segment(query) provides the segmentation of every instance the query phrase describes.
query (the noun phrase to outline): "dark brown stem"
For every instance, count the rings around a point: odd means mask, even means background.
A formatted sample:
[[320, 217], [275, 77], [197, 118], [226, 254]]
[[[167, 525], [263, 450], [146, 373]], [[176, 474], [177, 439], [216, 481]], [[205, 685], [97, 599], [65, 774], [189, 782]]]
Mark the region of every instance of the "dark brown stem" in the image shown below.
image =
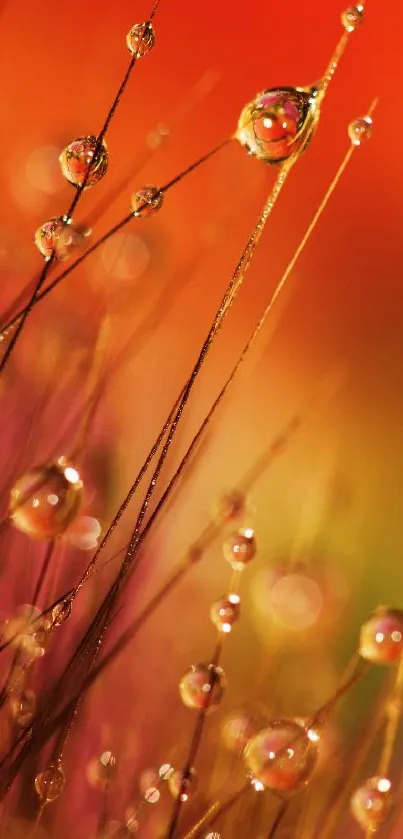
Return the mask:
[[39, 573], [34, 591], [32, 605], [36, 606], [43, 588], [53, 555], [55, 544], [54, 540], [51, 540], [48, 544], [45, 553], [42, 565]]
[[277, 814], [267, 836], [267, 839], [274, 839], [276, 835], [278, 827], [279, 827], [287, 810], [289, 802], [284, 800], [281, 804]]

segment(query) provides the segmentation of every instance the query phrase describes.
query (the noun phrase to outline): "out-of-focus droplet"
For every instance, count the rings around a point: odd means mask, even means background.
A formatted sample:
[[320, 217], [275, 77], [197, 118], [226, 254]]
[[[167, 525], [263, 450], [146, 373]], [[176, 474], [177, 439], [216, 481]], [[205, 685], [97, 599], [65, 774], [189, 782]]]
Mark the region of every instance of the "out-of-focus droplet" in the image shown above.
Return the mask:
[[155, 33], [150, 20], [133, 26], [126, 37], [127, 46], [131, 54], [139, 58], [143, 57], [149, 53], [153, 47], [155, 42]]
[[220, 632], [227, 634], [231, 632], [233, 625], [239, 620], [240, 614], [240, 597], [236, 594], [230, 594], [223, 597], [213, 603], [210, 612], [210, 617], [212, 622]]
[[342, 24], [348, 33], [352, 33], [357, 28], [360, 26], [363, 20], [364, 7], [361, 3], [348, 8], [342, 13], [341, 18]]
[[91, 760], [87, 767], [87, 778], [90, 784], [93, 788], [103, 790], [109, 787], [116, 775], [116, 757], [109, 751], [105, 751], [98, 757]]
[[51, 539], [61, 534], [73, 520], [77, 514], [82, 500], [83, 486], [78, 471], [63, 457], [53, 463], [34, 469], [17, 480], [11, 491], [9, 512], [10, 520], [17, 529], [34, 538], [41, 539]]
[[66, 537], [70, 543], [75, 547], [82, 550], [87, 551], [93, 550], [97, 547], [101, 531], [101, 525], [97, 519], [89, 516], [79, 516], [74, 521], [66, 533]]
[[364, 830], [375, 833], [388, 817], [392, 806], [392, 784], [388, 778], [376, 777], [372, 777], [359, 786], [353, 794], [351, 798], [351, 810], [354, 817], [358, 823]]
[[232, 714], [224, 720], [221, 730], [221, 737], [227, 749], [231, 752], [241, 754], [249, 741], [255, 732], [255, 728], [251, 718], [245, 711]]
[[53, 766], [43, 772], [39, 773], [35, 778], [35, 788], [39, 798], [42, 802], [51, 803], [59, 798], [63, 790], [65, 783], [65, 775], [61, 765]]
[[70, 256], [74, 256], [77, 251], [84, 247], [86, 241], [91, 235], [92, 230], [84, 225], [75, 224], [71, 219], [64, 224], [62, 229], [56, 233], [54, 244], [55, 256], [60, 261], [66, 261]]
[[168, 782], [169, 790], [174, 798], [179, 798], [184, 803], [190, 799], [196, 790], [198, 782], [197, 776], [195, 771], [192, 767], [185, 779], [182, 770], [179, 770], [171, 776]]
[[262, 637], [269, 642], [271, 637], [266, 620], [270, 619], [273, 627], [283, 634], [284, 641], [300, 643], [297, 633], [314, 632], [320, 626], [321, 631], [332, 629], [345, 606], [349, 593], [345, 580], [335, 569], [331, 569], [323, 562], [282, 561], [269, 568], [258, 571], [251, 582], [250, 590], [254, 607], [252, 616]]
[[256, 554], [256, 542], [253, 529], [249, 528], [242, 528], [230, 536], [223, 545], [224, 556], [234, 570], [240, 571], [253, 560]]
[[109, 240], [102, 246], [99, 260], [100, 270], [110, 278], [125, 282], [132, 282], [138, 280], [146, 270], [150, 261], [150, 252], [146, 244], [140, 237], [130, 234], [121, 233], [116, 235]]
[[276, 720], [268, 727], [252, 737], [245, 750], [244, 757], [247, 770], [252, 779], [260, 783], [265, 788], [278, 793], [294, 793], [306, 785], [311, 778], [316, 766], [318, 754], [319, 735], [310, 736], [310, 732], [305, 730], [303, 726], [293, 720]]
[[212, 709], [218, 705], [221, 701], [224, 693], [225, 685], [225, 679], [224, 674], [221, 668], [206, 664], [200, 664], [192, 666], [179, 683], [179, 690], [182, 701], [187, 707], [198, 710], [205, 709]]
[[163, 202], [163, 193], [157, 186], [145, 186], [132, 195], [131, 202], [131, 209], [135, 217], [147, 218], [153, 215], [161, 209]]
[[[105, 142], [103, 142], [96, 156], [95, 154], [98, 144], [97, 137], [90, 135], [85, 137], [81, 137], [74, 140], [63, 150], [59, 158], [62, 174], [74, 186], [81, 187], [85, 180], [85, 190], [97, 184], [105, 176], [108, 166], [108, 154]], [[88, 177], [86, 177], [88, 170], [89, 172]]]
[[28, 156], [25, 167], [25, 174], [29, 185], [38, 191], [47, 195], [52, 195], [58, 192], [63, 184], [60, 178], [59, 152], [56, 146], [46, 145], [33, 150]]
[[159, 802], [160, 796], [160, 792], [157, 787], [152, 786], [146, 789], [144, 793], [144, 799], [146, 803], [151, 804], [155, 804]]
[[5, 621], [1, 629], [1, 633], [2, 643], [6, 643], [27, 657], [30, 658], [36, 657], [35, 652], [35, 648], [37, 644], [34, 638], [34, 633], [40, 628], [41, 624], [38, 619], [41, 614], [39, 608], [29, 605], [25, 605], [20, 607], [14, 616]]
[[154, 129], [150, 131], [146, 138], [146, 143], [149, 149], [153, 151], [159, 148], [164, 141], [170, 136], [170, 132], [168, 127], [161, 124]]
[[356, 119], [351, 122], [348, 127], [348, 134], [353, 145], [359, 146], [363, 140], [371, 139], [373, 123], [371, 117], [367, 116], [365, 117]]
[[36, 698], [34, 692], [30, 690], [25, 690], [18, 696], [13, 696], [9, 702], [9, 707], [10, 713], [16, 725], [23, 728], [31, 723], [36, 711]]
[[161, 765], [158, 771], [159, 778], [164, 781], [167, 781], [175, 771], [172, 765], [170, 764], [164, 764], [162, 765]]
[[280, 626], [291, 631], [302, 631], [314, 625], [320, 616], [323, 606], [323, 597], [318, 584], [313, 578], [297, 573], [290, 573], [278, 579], [274, 584], [269, 595], [268, 608], [273, 620]]
[[219, 522], [225, 523], [233, 523], [240, 519], [244, 515], [246, 508], [246, 499], [244, 494], [239, 490], [235, 489], [230, 492], [224, 493], [216, 504], [215, 515]]
[[138, 834], [140, 825], [138, 819], [138, 806], [130, 806], [126, 808], [125, 817], [125, 825], [127, 833], [131, 836]]
[[278, 164], [290, 159], [305, 148], [312, 136], [319, 115], [317, 100], [312, 90], [285, 87], [265, 91], [259, 94], [243, 110], [240, 117], [236, 135], [241, 145], [245, 146], [249, 154], [267, 163]]
[[359, 653], [365, 659], [375, 664], [392, 664], [400, 660], [403, 652], [403, 611], [399, 610], [386, 609], [380, 608], [375, 613], [361, 628], [359, 643]]

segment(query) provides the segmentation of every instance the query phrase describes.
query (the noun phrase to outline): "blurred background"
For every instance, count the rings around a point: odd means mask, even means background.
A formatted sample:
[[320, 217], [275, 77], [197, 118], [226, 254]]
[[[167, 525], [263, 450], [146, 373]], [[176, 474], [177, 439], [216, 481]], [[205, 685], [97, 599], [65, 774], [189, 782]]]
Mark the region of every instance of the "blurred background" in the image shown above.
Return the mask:
[[[204, 367], [185, 413], [159, 487], [162, 491], [242, 349], [348, 148], [347, 126], [379, 97], [372, 140], [357, 150], [264, 332], [226, 397], [172, 499], [143, 548], [140, 570], [124, 593], [111, 637], [132, 619], [176, 567], [210, 521], [222, 495], [242, 484], [245, 474], [297, 415], [300, 425], [249, 488], [241, 523], [255, 529], [259, 555], [244, 574], [241, 621], [226, 645], [223, 664], [229, 682], [223, 703], [209, 722], [198, 766], [199, 788], [183, 815], [183, 830], [195, 823], [213, 797], [233, 790], [243, 779], [242, 764], [223, 742], [222, 727], [229, 714], [242, 712], [259, 721], [278, 715], [309, 715], [332, 694], [356, 646], [360, 625], [378, 603], [402, 608], [402, 401], [401, 133], [403, 126], [397, 91], [402, 75], [401, 41], [403, 10], [397, 3], [385, 7], [369, 0], [363, 26], [353, 34], [325, 102], [319, 130], [281, 195], [238, 299]], [[219, 302], [275, 176], [275, 170], [251, 158], [234, 142], [166, 194], [162, 211], [149, 219], [135, 219], [84, 263], [32, 314], [1, 385], [3, 514], [14, 478], [56, 454], [73, 452], [80, 434], [96, 347], [99, 359], [97, 412], [78, 455], [87, 490], [82, 514], [106, 527], [140, 467], [194, 363]], [[263, 88], [314, 83], [323, 72], [340, 35], [341, 2], [237, 3], [163, 0], [155, 19], [156, 47], [137, 66], [108, 133], [109, 169], [104, 181], [84, 195], [74, 220], [94, 229], [90, 243], [130, 211], [130, 194], [147, 184], [162, 185], [233, 132], [242, 106]], [[0, 302], [5, 314], [43, 265], [32, 238], [40, 224], [66, 211], [74, 193], [58, 169], [59, 151], [74, 138], [98, 132], [129, 62], [125, 34], [151, 12], [147, 2], [36, 4], [0, 2], [0, 191]], [[126, 809], [142, 797], [141, 773], [165, 762], [182, 765], [194, 719], [179, 699], [177, 684], [190, 664], [210, 659], [214, 637], [209, 606], [228, 586], [229, 569], [222, 557], [223, 526], [199, 563], [167, 599], [84, 703], [66, 753], [67, 786], [58, 804], [48, 807], [42, 824], [50, 837], [97, 837], [103, 794], [87, 781], [88, 762], [108, 748], [118, 755], [118, 781], [107, 803], [108, 819], [124, 823]], [[352, 690], [333, 719], [323, 762], [306, 800], [296, 798], [278, 838], [362, 835], [349, 813], [349, 786], [375, 772], [380, 738], [368, 729], [388, 674], [377, 671]], [[1, 533], [1, 609], [4, 620], [31, 599], [44, 547], [9, 529]], [[55, 673], [87, 623], [117, 564], [94, 577], [36, 673], [34, 691]], [[73, 585], [89, 559], [88, 545], [73, 528], [58, 545], [41, 606]], [[15, 816], [18, 837], [28, 835], [21, 818], [32, 819], [35, 807], [28, 791], [37, 767], [5, 801], [3, 817]], [[142, 814], [141, 837], [162, 837], [172, 803], [166, 792]], [[216, 828], [225, 839], [244, 835], [251, 814], [241, 809]], [[255, 837], [265, 837], [276, 806], [265, 797], [254, 808]], [[106, 554], [110, 557], [128, 538], [139, 502], [134, 502]], [[402, 837], [403, 815], [398, 808], [379, 836]], [[327, 835], [321, 819], [330, 799], [338, 808], [338, 818]], [[353, 778], [348, 775], [353, 749], [364, 740], [368, 746]], [[401, 784], [401, 748], [398, 740], [393, 778]]]

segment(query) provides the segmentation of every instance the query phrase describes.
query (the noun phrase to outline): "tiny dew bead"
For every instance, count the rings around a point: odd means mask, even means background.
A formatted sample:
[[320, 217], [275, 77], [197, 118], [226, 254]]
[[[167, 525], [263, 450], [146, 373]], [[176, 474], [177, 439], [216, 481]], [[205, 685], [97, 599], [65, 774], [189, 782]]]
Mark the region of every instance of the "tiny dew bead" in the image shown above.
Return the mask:
[[210, 612], [211, 621], [219, 631], [226, 634], [230, 633], [234, 624], [239, 620], [240, 612], [240, 597], [236, 594], [229, 594], [228, 596], [224, 596], [213, 603]]
[[147, 21], [133, 26], [126, 37], [126, 43], [130, 53], [138, 58], [143, 57], [149, 53], [155, 44], [155, 33], [151, 22]]
[[51, 767], [43, 772], [39, 773], [35, 778], [35, 788], [39, 798], [43, 802], [50, 803], [56, 800], [62, 792], [65, 784], [65, 775], [62, 766], [59, 765]]
[[234, 570], [240, 571], [253, 560], [256, 554], [256, 541], [254, 535], [254, 531], [250, 528], [243, 528], [232, 534], [223, 546], [223, 550], [224, 556]]
[[343, 12], [341, 16], [341, 20], [344, 27], [347, 32], [351, 33], [361, 24], [363, 20], [363, 16], [364, 8], [362, 4], [357, 4], [357, 5], [350, 7]]
[[351, 122], [348, 127], [348, 132], [352, 145], [359, 146], [363, 140], [370, 139], [372, 132], [372, 127], [373, 125], [371, 117], [368, 116], [356, 119]]
[[224, 673], [222, 669], [211, 664], [200, 664], [192, 666], [179, 683], [179, 692], [182, 700], [185, 705], [190, 708], [199, 710], [206, 709], [210, 710], [215, 707], [220, 703], [224, 693], [225, 687], [225, 680]]
[[67, 598], [58, 603], [53, 607], [51, 615], [51, 623], [52, 627], [57, 627], [61, 625], [70, 618], [72, 611], [73, 602], [72, 598]]
[[400, 610], [378, 609], [361, 628], [359, 643], [359, 654], [365, 659], [375, 664], [392, 664], [399, 661], [403, 651], [403, 611]]
[[389, 815], [392, 804], [391, 783], [388, 778], [372, 777], [359, 786], [353, 794], [351, 798], [351, 810], [354, 817], [360, 826], [371, 833], [376, 831], [382, 825]]
[[131, 209], [135, 217], [140, 218], [146, 218], [152, 216], [161, 209], [163, 201], [163, 193], [157, 186], [146, 186], [141, 189], [132, 195], [131, 202]]

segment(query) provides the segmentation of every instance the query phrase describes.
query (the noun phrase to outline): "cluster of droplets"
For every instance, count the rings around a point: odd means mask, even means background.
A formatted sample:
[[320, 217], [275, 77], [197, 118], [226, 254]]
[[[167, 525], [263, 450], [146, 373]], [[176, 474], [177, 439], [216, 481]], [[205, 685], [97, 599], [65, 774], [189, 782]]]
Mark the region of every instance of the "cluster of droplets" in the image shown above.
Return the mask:
[[[61, 152], [59, 159], [62, 176], [72, 185], [80, 190], [87, 190], [97, 185], [107, 173], [109, 162], [109, 155], [104, 136], [89, 135], [75, 138]], [[77, 224], [68, 216], [60, 216], [52, 218], [40, 226], [34, 236], [35, 245], [46, 261], [54, 257], [60, 261], [64, 261], [85, 245], [85, 241], [91, 233], [86, 226]], [[126, 37], [126, 43], [129, 51], [135, 60], [149, 54], [155, 42], [155, 34], [151, 21], [133, 25]], [[159, 206], [156, 206], [156, 198], [147, 199], [149, 187], [144, 189], [145, 196], [143, 200], [139, 200], [139, 212], [133, 209], [134, 215], [145, 216], [157, 210], [162, 203], [162, 193], [158, 199]], [[133, 195], [132, 204], [135, 200]]]
[[[189, 708], [208, 711], [212, 710], [219, 705], [224, 694], [226, 684], [224, 671], [213, 663], [200, 663], [191, 667], [181, 680], [179, 686], [179, 692], [183, 703]], [[233, 571], [239, 574], [252, 561], [256, 554], [256, 542], [254, 532], [251, 528], [241, 528], [230, 535], [223, 545], [223, 552]], [[240, 616], [240, 596], [235, 592], [231, 592], [217, 599], [212, 605], [210, 611], [210, 618], [220, 636], [229, 634]]]
[[[16, 481], [10, 493], [9, 510], [9, 520], [14, 527], [31, 538], [50, 541], [62, 535], [77, 515], [81, 505], [83, 492], [83, 483], [77, 470], [66, 458], [62, 457], [56, 461], [28, 472]], [[14, 652], [14, 659], [6, 684], [6, 690], [9, 711], [15, 725], [24, 728], [30, 724], [36, 713], [36, 695], [27, 685], [33, 664], [49, 650], [52, 639], [52, 632], [69, 618], [72, 610], [73, 597], [69, 596], [56, 603], [50, 611], [43, 613], [35, 606], [23, 606], [1, 626], [1, 644]]]
[[[359, 654], [366, 661], [374, 665], [387, 666], [400, 665], [403, 653], [403, 610], [379, 607], [361, 627], [359, 642]], [[393, 804], [393, 786], [390, 778], [380, 775], [376, 775], [367, 779], [358, 786], [352, 795], [350, 803], [352, 815], [364, 831], [375, 834], [388, 818]], [[400, 711], [401, 697], [394, 697], [398, 701], [386, 710], [399, 716]]]
[[[106, 825], [105, 831], [102, 835], [102, 839], [112, 839], [112, 837], [118, 837], [138, 835], [140, 828], [142, 814], [144, 807], [153, 807], [161, 801], [162, 787], [166, 786], [169, 793], [176, 798], [181, 784], [181, 776], [170, 763], [164, 763], [157, 769], [149, 769], [142, 772], [139, 779], [139, 786], [140, 798], [137, 803], [131, 804], [126, 808], [123, 820], [110, 822]], [[116, 760], [110, 751], [104, 753], [98, 758], [94, 758], [89, 764], [87, 770], [87, 778], [92, 787], [104, 792], [110, 787], [116, 776]], [[189, 776], [188, 793], [190, 797], [192, 787]], [[194, 777], [194, 784], [196, 787], [196, 781]]]
[[[291, 164], [304, 152], [313, 136], [320, 116], [320, 108], [328, 79], [324, 79], [317, 84], [309, 87], [281, 87], [266, 90], [257, 94], [254, 99], [245, 106], [241, 113], [235, 135], [237, 139], [250, 155], [266, 163], [274, 165]], [[358, 4], [345, 10], [340, 18], [347, 33], [352, 33], [363, 21], [364, 5]], [[350, 136], [354, 144], [358, 145], [364, 136], [368, 136], [372, 124], [367, 117], [351, 124]]]
[[[249, 154], [266, 163], [277, 165], [295, 161], [308, 145], [313, 135], [320, 116], [320, 105], [323, 94], [321, 83], [310, 87], [283, 87], [266, 90], [258, 94], [241, 112], [235, 136]], [[67, 181], [80, 190], [91, 188], [100, 182], [107, 172], [109, 160], [105, 138], [88, 135], [74, 139], [64, 148], [59, 159], [62, 174]], [[54, 217], [39, 227], [35, 235], [35, 244], [47, 261], [54, 255], [58, 260], [65, 260], [76, 250], [83, 247], [91, 231], [84, 227], [76, 224], [68, 217]], [[133, 215], [137, 218], [148, 218], [161, 209], [163, 201], [163, 192], [158, 186], [145, 186], [133, 194], [130, 203]], [[148, 54], [154, 46], [155, 34], [151, 21], [133, 25], [126, 37], [127, 47], [134, 58], [138, 59]], [[353, 32], [363, 20], [363, 6], [358, 4], [343, 11], [342, 23], [348, 33]], [[370, 136], [371, 120], [367, 117], [350, 123], [350, 136], [353, 143], [359, 145], [364, 136]]]
[[36, 697], [34, 691], [30, 690], [27, 683], [34, 663], [45, 654], [49, 648], [51, 640], [49, 629], [49, 621], [41, 616], [40, 610], [33, 606], [26, 605], [19, 608], [16, 614], [5, 621], [1, 628], [1, 640], [2, 644], [9, 646], [13, 652], [13, 661], [5, 685], [4, 693], [8, 703], [8, 708], [10, 716], [16, 726], [22, 728], [30, 724], [36, 712]]
[[[250, 719], [233, 718], [224, 735], [231, 744], [242, 745], [247, 773], [256, 790], [268, 789], [282, 795], [297, 792], [310, 781], [317, 763], [320, 735], [317, 729], [297, 720], [279, 719], [257, 733], [252, 731]], [[321, 90], [320, 86], [308, 88], [276, 88], [259, 94], [243, 109], [235, 136], [253, 157], [275, 165], [294, 160], [310, 144], [319, 116]], [[82, 483], [75, 468], [62, 459], [55, 464], [37, 469], [22, 478], [12, 489], [9, 516], [15, 527], [34, 538], [52, 539], [64, 532], [77, 514], [81, 501]], [[93, 187], [103, 179], [108, 169], [108, 151], [104, 140], [91, 135], [72, 141], [59, 156], [62, 175], [79, 190]], [[384, 610], [371, 618], [362, 628], [359, 649], [361, 656], [372, 663], [391, 663], [400, 660], [403, 646], [403, 616], [400, 612]], [[212, 710], [220, 704], [225, 688], [225, 675], [219, 666], [204, 663], [192, 666], [179, 685], [180, 696], [187, 707], [200, 711]], [[75, 224], [70, 217], [55, 217], [40, 227], [35, 235], [35, 242], [44, 259], [67, 259], [74, 250], [82, 247], [90, 231]], [[375, 831], [389, 813], [391, 784], [387, 778], [372, 777], [356, 790], [351, 801], [352, 810], [358, 822], [366, 829]], [[49, 623], [37, 623], [30, 618], [31, 631], [15, 626], [12, 643], [32, 661], [45, 652], [49, 629], [64, 622], [70, 616], [72, 603], [68, 599], [54, 607]], [[159, 783], [166, 780], [172, 796], [187, 801], [198, 783], [193, 767], [185, 774], [165, 763], [158, 771], [157, 782], [146, 787], [143, 795], [146, 802], [152, 804], [159, 800]], [[224, 543], [224, 555], [235, 573], [241, 573], [256, 555], [256, 543], [253, 529], [240, 527]], [[210, 612], [211, 621], [221, 636], [230, 633], [240, 616], [240, 597], [235, 590], [213, 602]], [[56, 763], [35, 777], [35, 787], [40, 800], [45, 803], [55, 801], [63, 790], [65, 778], [62, 766]], [[131, 197], [131, 209], [134, 216], [144, 218], [155, 214], [162, 206], [164, 192], [156, 186], [145, 186]], [[88, 765], [88, 780], [94, 788], [105, 790], [114, 781], [116, 762], [112, 752], [105, 752]], [[147, 55], [154, 45], [155, 35], [150, 21], [133, 26], [126, 38], [129, 51], [136, 59]], [[371, 134], [372, 122], [369, 116], [350, 123], [349, 135], [353, 145], [358, 145]], [[362, 21], [364, 7], [358, 4], [343, 12], [342, 21], [347, 32], [353, 32]], [[30, 691], [19, 694], [20, 720], [33, 719], [35, 696], [30, 704]], [[231, 497], [221, 513], [229, 521], [243, 503], [243, 498]], [[125, 824], [137, 831], [134, 817]], [[219, 839], [219, 834], [209, 832], [208, 839]]]
[[[282, 796], [295, 793], [308, 784], [317, 766], [321, 733], [317, 724], [294, 719], [272, 721], [270, 726], [252, 735], [246, 745], [244, 755], [246, 770], [252, 784], [257, 791], [267, 789]], [[372, 664], [383, 665], [399, 664], [403, 651], [403, 611], [379, 608], [361, 628], [358, 650], [361, 657]], [[376, 832], [388, 817], [392, 804], [392, 783], [388, 777], [376, 776], [369, 778], [356, 789], [351, 798], [351, 812], [362, 828], [369, 832]], [[252, 726], [250, 718], [243, 713], [227, 720], [223, 729], [223, 737], [233, 751], [238, 749], [245, 741]]]
[[16, 614], [5, 621], [1, 628], [1, 644], [10, 647], [14, 654], [13, 662], [6, 682], [5, 689], [10, 716], [17, 727], [24, 728], [32, 722], [36, 712], [36, 695], [28, 686], [29, 678], [35, 662], [41, 658], [49, 651], [52, 641], [53, 630], [63, 624], [70, 616], [72, 609], [72, 598], [66, 598], [55, 605], [49, 613], [41, 613], [37, 607], [28, 605], [19, 608]]

